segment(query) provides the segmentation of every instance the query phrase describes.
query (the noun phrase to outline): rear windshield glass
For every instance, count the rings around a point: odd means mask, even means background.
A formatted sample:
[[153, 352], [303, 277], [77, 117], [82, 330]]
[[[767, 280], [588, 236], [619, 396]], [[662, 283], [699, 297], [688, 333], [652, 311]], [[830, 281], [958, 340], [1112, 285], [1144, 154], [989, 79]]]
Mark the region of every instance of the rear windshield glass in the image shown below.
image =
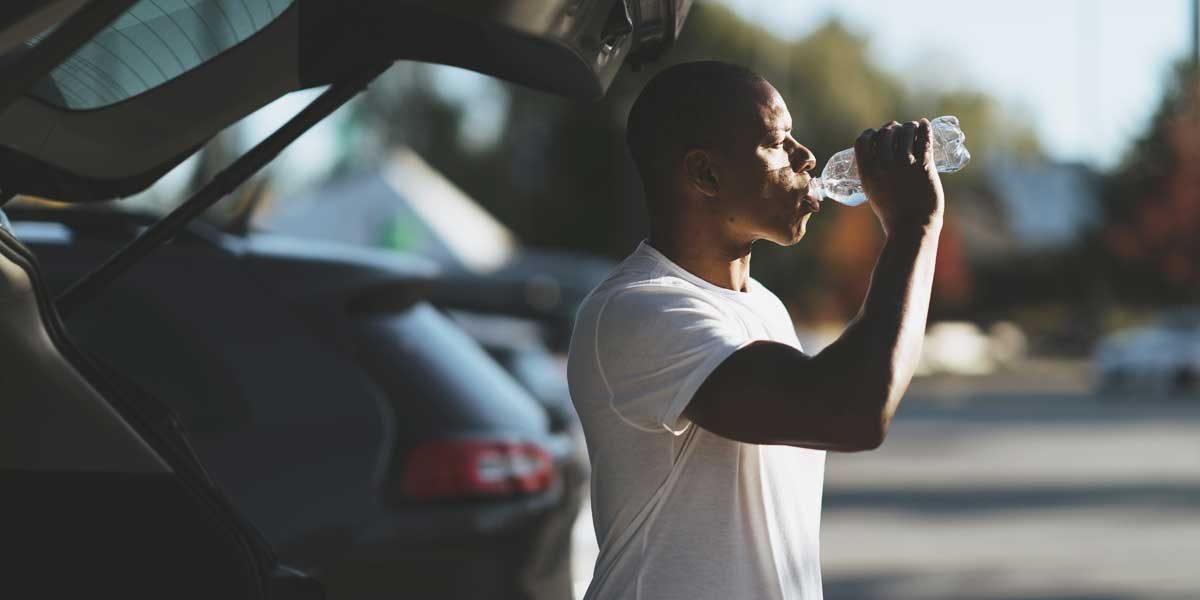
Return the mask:
[[[31, 90], [31, 95], [58, 107], [81, 110], [103, 107], [145, 92], [183, 74], [251, 36], [275, 19], [294, 0], [141, 0], [74, 53]], [[27, 46], [34, 46], [50, 32], [46, 32], [28, 41]]]

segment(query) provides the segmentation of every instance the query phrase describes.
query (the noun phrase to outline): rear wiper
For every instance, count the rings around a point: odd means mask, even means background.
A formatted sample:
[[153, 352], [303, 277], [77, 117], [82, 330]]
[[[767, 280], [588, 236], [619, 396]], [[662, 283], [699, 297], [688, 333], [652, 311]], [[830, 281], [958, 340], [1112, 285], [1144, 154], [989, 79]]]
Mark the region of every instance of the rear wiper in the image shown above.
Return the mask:
[[347, 78], [332, 85], [287, 122], [216, 175], [202, 188], [95, 269], [71, 286], [56, 299], [58, 311], [65, 316], [94, 297], [118, 277], [155, 249], [170, 240], [207, 209], [234, 190], [272, 160], [293, 141], [361, 91], [373, 80], [390, 66], [392, 61], [385, 61], [365, 68]]

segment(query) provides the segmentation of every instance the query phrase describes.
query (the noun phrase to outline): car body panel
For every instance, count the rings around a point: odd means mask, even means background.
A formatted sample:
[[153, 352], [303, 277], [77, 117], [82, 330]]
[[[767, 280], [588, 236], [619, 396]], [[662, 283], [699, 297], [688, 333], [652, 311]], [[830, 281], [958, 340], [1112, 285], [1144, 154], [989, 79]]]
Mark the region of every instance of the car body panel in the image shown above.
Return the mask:
[[[31, 92], [0, 112], [0, 186], [7, 190], [72, 202], [90, 202], [128, 195], [146, 188], [220, 130], [288, 92], [336, 82], [385, 61], [416, 60], [455, 65], [572, 98], [595, 99], [604, 93], [630, 48], [635, 22], [628, 32], [614, 36], [611, 22], [629, 18], [624, 0], [505, 0], [500, 2], [370, 1], [294, 0], [251, 35], [200, 62], [179, 58], [189, 47], [199, 56], [207, 28], [203, 19], [190, 19], [195, 7], [183, 2], [164, 11], [156, 2], [149, 5], [167, 18], [137, 23], [162, 40], [179, 31], [189, 41], [178, 50], [162, 42], [175, 56], [177, 75], [143, 51], [150, 65], [136, 69], [145, 89], [133, 94], [122, 93], [113, 75], [96, 74], [78, 54], [68, 60]], [[128, 39], [131, 35], [110, 27], [94, 39], [95, 53], [110, 52], [101, 38]], [[257, 0], [253, 5], [284, 6], [287, 0]], [[197, 29], [189, 34], [179, 14], [187, 16]], [[130, 15], [145, 9], [146, 0], [130, 8]], [[85, 76], [96, 93], [82, 91]], [[680, 0], [684, 14], [691, 3]], [[654, 5], [669, 0], [644, 0]]]
[[0, 9], [0, 54], [7, 52], [21, 45], [34, 36], [48, 29], [65, 19], [90, 1], [88, 0], [7, 0]]
[[6, 230], [0, 232], [0, 302], [6, 309], [0, 323], [4, 418], [0, 423], [5, 457], [0, 467], [0, 485], [5, 491], [5, 510], [0, 522], [8, 557], [6, 585], [15, 590], [34, 590], [48, 598], [92, 594], [140, 598], [265, 598], [276, 565], [272, 553], [222, 498], [197, 461], [171, 412], [76, 347], [61, 325], [35, 257]]

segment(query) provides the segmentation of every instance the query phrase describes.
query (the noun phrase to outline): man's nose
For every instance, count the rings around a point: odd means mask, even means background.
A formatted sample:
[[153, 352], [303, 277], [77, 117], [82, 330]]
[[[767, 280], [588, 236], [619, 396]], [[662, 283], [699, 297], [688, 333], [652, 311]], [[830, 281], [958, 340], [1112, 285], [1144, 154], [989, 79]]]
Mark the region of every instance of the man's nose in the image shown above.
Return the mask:
[[790, 157], [793, 169], [797, 172], [806, 172], [815, 169], [816, 164], [814, 155], [807, 147], [798, 144], [796, 149], [792, 153]]

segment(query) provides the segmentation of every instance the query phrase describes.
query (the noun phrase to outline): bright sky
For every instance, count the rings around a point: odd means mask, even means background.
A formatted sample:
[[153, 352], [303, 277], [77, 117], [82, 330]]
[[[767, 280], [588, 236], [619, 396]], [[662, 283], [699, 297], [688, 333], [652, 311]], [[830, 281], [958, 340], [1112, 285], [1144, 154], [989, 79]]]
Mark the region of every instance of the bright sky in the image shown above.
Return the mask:
[[869, 37], [873, 57], [895, 74], [921, 81], [970, 86], [1001, 99], [1014, 116], [1032, 122], [1052, 158], [1083, 161], [1106, 168], [1118, 161], [1132, 138], [1144, 129], [1161, 95], [1172, 62], [1190, 51], [1190, 0], [904, 0], [721, 0], [740, 14], [785, 37], [802, 37], [834, 15], [840, 17], [850, 28]]

